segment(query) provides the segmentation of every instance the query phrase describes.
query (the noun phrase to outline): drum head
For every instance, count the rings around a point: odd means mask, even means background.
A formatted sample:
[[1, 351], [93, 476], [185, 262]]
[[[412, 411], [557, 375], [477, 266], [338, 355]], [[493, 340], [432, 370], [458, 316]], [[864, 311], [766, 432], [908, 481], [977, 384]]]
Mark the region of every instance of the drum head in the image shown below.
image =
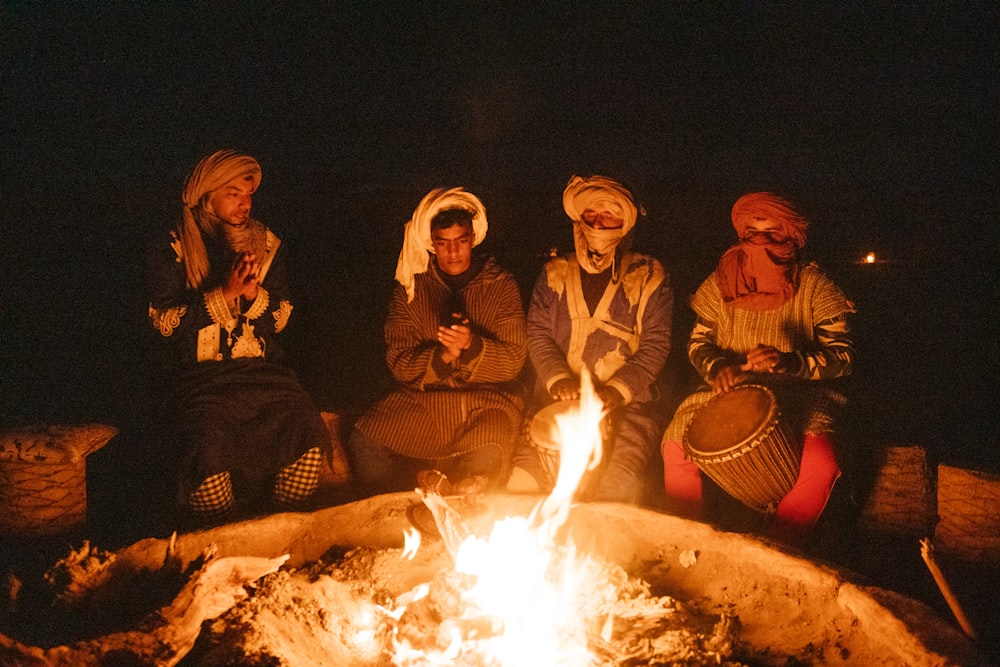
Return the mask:
[[531, 420], [529, 431], [529, 438], [536, 447], [557, 452], [561, 449], [558, 440], [558, 427], [556, 421], [557, 416], [579, 409], [579, 400], [566, 400], [552, 403], [538, 411]]
[[690, 449], [694, 452], [709, 455], [743, 447], [748, 441], [752, 441], [774, 417], [776, 405], [773, 393], [765, 387], [757, 385], [742, 385], [722, 394], [715, 396], [697, 412], [688, 427], [685, 438]]

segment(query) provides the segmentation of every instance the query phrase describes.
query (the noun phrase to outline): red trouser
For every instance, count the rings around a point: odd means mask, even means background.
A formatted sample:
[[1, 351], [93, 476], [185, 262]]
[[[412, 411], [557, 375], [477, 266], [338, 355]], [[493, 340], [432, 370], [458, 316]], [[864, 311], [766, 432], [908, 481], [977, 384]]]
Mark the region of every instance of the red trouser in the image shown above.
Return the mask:
[[[802, 545], [818, 520], [828, 501], [834, 485], [841, 473], [830, 437], [826, 434], [805, 434], [799, 475], [793, 487], [779, 502], [770, 535], [775, 540], [797, 546]], [[667, 509], [678, 516], [696, 520], [702, 518], [702, 483], [700, 471], [694, 462], [685, 457], [682, 444], [676, 441], [664, 440], [661, 445], [664, 463], [664, 479]]]

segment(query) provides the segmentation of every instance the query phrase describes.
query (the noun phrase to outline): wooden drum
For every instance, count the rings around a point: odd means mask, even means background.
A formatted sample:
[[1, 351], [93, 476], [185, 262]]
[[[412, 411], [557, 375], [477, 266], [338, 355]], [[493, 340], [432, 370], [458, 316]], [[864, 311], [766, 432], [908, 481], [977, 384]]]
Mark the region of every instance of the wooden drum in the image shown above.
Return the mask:
[[801, 457], [801, 442], [789, 436], [787, 427], [782, 424], [779, 407], [772, 391], [761, 385], [743, 385], [711, 398], [708, 403], [696, 412], [685, 433], [684, 440], [685, 451], [701, 470], [733, 497], [758, 512], [773, 513], [778, 503], [790, 490], [798, 477]]
[[561, 446], [559, 440], [559, 430], [556, 420], [557, 416], [574, 411], [579, 410], [579, 400], [565, 400], [552, 403], [541, 409], [531, 418], [527, 433], [527, 439], [536, 452], [541, 463], [546, 479], [547, 486], [552, 489], [558, 476]]

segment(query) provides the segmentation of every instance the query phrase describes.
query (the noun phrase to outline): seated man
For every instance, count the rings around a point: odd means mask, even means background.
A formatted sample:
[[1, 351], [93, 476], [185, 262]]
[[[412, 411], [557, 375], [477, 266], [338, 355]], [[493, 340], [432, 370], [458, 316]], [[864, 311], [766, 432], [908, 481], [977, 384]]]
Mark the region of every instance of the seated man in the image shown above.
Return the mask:
[[252, 199], [261, 181], [261, 168], [253, 157], [224, 149], [205, 157], [189, 176], [184, 192], [180, 221], [152, 250], [148, 290], [153, 354], [160, 363], [170, 387], [162, 415], [163, 427], [157, 435], [179, 472], [177, 482], [178, 503], [200, 521], [218, 520], [232, 513], [241, 491], [247, 504], [268, 493], [280, 504], [291, 506], [310, 497], [317, 487], [322, 456], [330, 447], [330, 438], [319, 411], [290, 368], [283, 365], [280, 339], [292, 310], [287, 273], [287, 255], [274, 232], [250, 216]]
[[494, 487], [509, 464], [524, 405], [518, 381], [526, 356], [524, 311], [515, 278], [489, 257], [472, 252], [485, 238], [487, 227], [486, 211], [478, 198], [460, 188], [433, 190], [424, 197], [406, 226], [395, 277], [397, 281], [385, 324], [386, 361], [400, 387], [358, 419], [346, 448], [359, 495], [365, 496], [431, 486], [442, 490], [441, 481], [470, 493]]
[[[575, 252], [549, 261], [535, 284], [527, 316], [528, 351], [538, 379], [536, 409], [549, 403], [579, 398], [581, 371], [587, 369], [609, 415], [604, 445], [604, 460], [596, 477], [576, 494], [579, 499], [637, 504], [651, 502], [651, 465], [660, 470], [655, 456], [662, 425], [651, 402], [657, 397], [656, 380], [669, 354], [673, 298], [668, 275], [658, 260], [631, 250], [632, 230], [640, 213], [631, 192], [616, 181], [602, 176], [587, 178], [573, 176], [563, 194], [563, 206], [573, 225]], [[551, 482], [542, 474], [537, 455], [528, 443], [521, 443], [507, 488], [511, 491], [547, 491]]]
[[662, 440], [666, 497], [670, 511], [688, 518], [703, 519], [702, 473], [683, 448], [684, 433], [699, 409], [713, 397], [745, 384], [761, 384], [772, 389], [784, 419], [794, 427], [790, 435], [802, 448], [799, 474], [791, 489], [778, 501], [768, 529], [773, 539], [798, 547], [804, 547], [841, 473], [834, 447], [835, 416], [846, 400], [836, 380], [851, 374], [855, 355], [848, 318], [855, 310], [843, 291], [814, 263], [801, 262], [800, 251], [806, 240], [807, 222], [786, 200], [764, 191], [744, 195], [735, 202], [730, 215], [739, 241], [723, 254], [715, 270], [700, 286], [690, 302], [697, 316], [688, 344], [688, 356], [705, 384], [680, 404]]

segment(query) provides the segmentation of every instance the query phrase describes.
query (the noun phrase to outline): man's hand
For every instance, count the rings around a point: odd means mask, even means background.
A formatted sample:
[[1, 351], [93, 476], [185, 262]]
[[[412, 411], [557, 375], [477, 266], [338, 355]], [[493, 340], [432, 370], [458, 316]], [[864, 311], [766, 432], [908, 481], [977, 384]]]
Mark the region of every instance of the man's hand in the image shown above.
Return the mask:
[[726, 366], [721, 369], [712, 382], [712, 395], [724, 393], [747, 381], [749, 373], [761, 373], [780, 374], [788, 371], [784, 356], [776, 347], [765, 345], [759, 345], [747, 354], [745, 363]]
[[254, 253], [242, 253], [235, 258], [223, 289], [223, 294], [228, 302], [235, 302], [238, 297], [242, 296], [248, 300], [253, 301], [258, 296], [260, 264]]
[[579, 384], [576, 380], [568, 378], [563, 378], [554, 383], [550, 390], [551, 397], [556, 400], [575, 400], [580, 398]]
[[728, 391], [743, 383], [747, 378], [740, 365], [730, 365], [722, 368], [716, 375], [712, 382], [712, 389], [711, 394], [714, 396]]
[[597, 396], [602, 400], [606, 412], [610, 413], [624, 405], [625, 401], [620, 392], [612, 387], [602, 386], [596, 390]]
[[741, 370], [749, 372], [764, 373], [783, 373], [786, 369], [783, 364], [781, 352], [773, 346], [759, 345], [747, 354], [747, 362], [741, 366]]
[[471, 347], [473, 335], [469, 326], [469, 322], [468, 318], [462, 317], [458, 322], [447, 326], [439, 326], [437, 336], [438, 341], [445, 349], [443, 357], [446, 362], [450, 363], [461, 356], [462, 351]]

